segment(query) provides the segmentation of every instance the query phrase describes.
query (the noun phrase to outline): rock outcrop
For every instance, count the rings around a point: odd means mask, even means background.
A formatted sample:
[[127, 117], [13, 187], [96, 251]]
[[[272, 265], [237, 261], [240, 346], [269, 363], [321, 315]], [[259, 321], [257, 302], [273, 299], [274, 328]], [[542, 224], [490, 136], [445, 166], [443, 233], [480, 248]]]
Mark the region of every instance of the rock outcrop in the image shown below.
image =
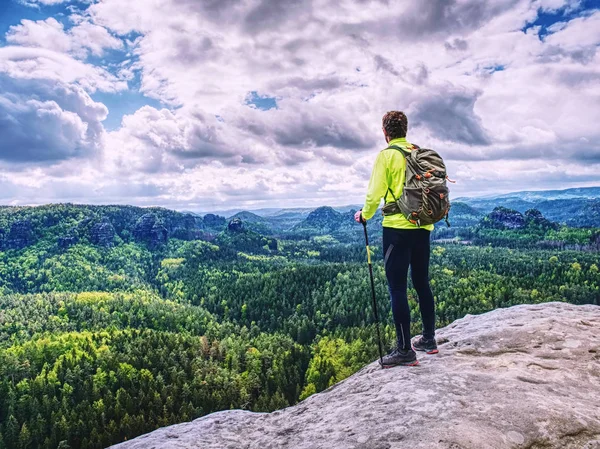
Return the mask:
[[244, 230], [244, 225], [243, 221], [239, 218], [233, 218], [233, 219], [229, 221], [228, 228], [229, 232], [243, 232]]
[[481, 225], [484, 227], [498, 229], [519, 229], [525, 227], [526, 223], [525, 217], [518, 211], [500, 206], [496, 208], [482, 220]]
[[151, 212], [140, 217], [137, 222], [134, 229], [133, 234], [136, 240], [144, 242], [153, 248], [157, 247], [167, 242], [168, 238], [168, 232], [164, 225], [158, 220], [156, 215]]
[[33, 243], [34, 237], [33, 226], [29, 220], [20, 220], [14, 222], [11, 226], [7, 236], [4, 239], [3, 246], [8, 249], [21, 249]]
[[[185, 240], [193, 240], [201, 237], [202, 233], [194, 216], [190, 214], [184, 214], [186, 215], [175, 217], [177, 218], [169, 221], [169, 237]], [[199, 219], [200, 223], [203, 220]]]
[[503, 448], [555, 448], [600, 449], [600, 306], [575, 306], [559, 302], [499, 309], [479, 316], [466, 316], [438, 332], [439, 356], [420, 356], [421, 366], [380, 369], [376, 362], [324, 392], [312, 396], [295, 406], [271, 413], [255, 413], [237, 410], [215, 413], [191, 422], [167, 427], [112, 447], [120, 449], [181, 448], [223, 449], [330, 448], [392, 449], [396, 448], [459, 449]]
[[102, 217], [100, 221], [96, 223], [91, 227], [90, 234], [90, 240], [93, 244], [105, 247], [112, 247], [115, 235], [115, 230], [110, 220], [106, 217]]
[[534, 226], [545, 230], [550, 229], [558, 229], [559, 225], [546, 219], [539, 210], [535, 209], [530, 209], [525, 212], [524, 217], [528, 227]]

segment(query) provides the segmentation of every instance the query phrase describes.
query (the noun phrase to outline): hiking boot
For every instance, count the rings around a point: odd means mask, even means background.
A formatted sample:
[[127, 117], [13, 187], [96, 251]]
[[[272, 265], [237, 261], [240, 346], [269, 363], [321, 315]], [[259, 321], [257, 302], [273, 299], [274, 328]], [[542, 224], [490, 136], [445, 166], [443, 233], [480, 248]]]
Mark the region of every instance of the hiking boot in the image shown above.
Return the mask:
[[418, 365], [418, 361], [416, 357], [416, 353], [411, 349], [406, 349], [404, 350], [396, 348], [392, 352], [385, 356], [380, 364], [385, 368], [396, 366], [413, 366]]
[[422, 336], [418, 336], [420, 337], [415, 338], [412, 344], [412, 348], [416, 351], [422, 351], [427, 353], [425, 354], [435, 354], [439, 353], [436, 342], [434, 338], [430, 340], [426, 339]]

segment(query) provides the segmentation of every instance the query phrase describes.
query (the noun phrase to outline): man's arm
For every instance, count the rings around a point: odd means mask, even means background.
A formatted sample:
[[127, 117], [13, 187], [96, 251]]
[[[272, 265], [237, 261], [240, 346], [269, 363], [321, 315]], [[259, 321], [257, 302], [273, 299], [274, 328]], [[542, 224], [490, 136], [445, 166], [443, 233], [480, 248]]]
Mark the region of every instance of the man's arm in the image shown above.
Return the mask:
[[378, 154], [376, 159], [369, 183], [366, 199], [362, 211], [362, 215], [363, 219], [367, 220], [373, 217], [379, 206], [382, 198], [384, 197], [388, 189], [387, 182], [387, 160], [383, 151]]

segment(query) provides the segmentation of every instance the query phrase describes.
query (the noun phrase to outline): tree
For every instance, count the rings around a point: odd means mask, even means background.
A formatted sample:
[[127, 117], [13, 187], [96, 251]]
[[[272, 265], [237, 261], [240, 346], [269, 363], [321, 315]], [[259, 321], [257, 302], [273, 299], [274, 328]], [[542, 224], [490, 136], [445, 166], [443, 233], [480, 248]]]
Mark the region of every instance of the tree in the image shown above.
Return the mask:
[[31, 447], [32, 443], [32, 438], [31, 433], [30, 433], [26, 423], [24, 423], [21, 428], [19, 436], [19, 449], [28, 449]]

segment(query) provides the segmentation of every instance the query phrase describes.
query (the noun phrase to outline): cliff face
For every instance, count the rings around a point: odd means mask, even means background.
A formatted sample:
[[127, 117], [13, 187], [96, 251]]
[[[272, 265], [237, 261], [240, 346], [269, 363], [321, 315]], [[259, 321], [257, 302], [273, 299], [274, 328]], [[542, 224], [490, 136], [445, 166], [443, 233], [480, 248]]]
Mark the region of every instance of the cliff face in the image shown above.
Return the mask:
[[497, 207], [486, 217], [485, 217], [482, 223], [483, 226], [498, 229], [519, 229], [524, 227], [526, 223], [524, 216], [518, 211], [501, 207]]
[[7, 249], [21, 249], [33, 243], [34, 239], [34, 233], [30, 220], [20, 220], [14, 222], [11, 227], [6, 238], [4, 238], [5, 230], [0, 235], [0, 250], [4, 247]]
[[178, 448], [260, 449], [291, 448], [307, 449], [344, 448], [378, 449], [413, 448], [479, 449], [484, 448], [600, 448], [600, 307], [549, 303], [511, 307], [476, 316], [468, 315], [438, 332], [439, 356], [420, 356], [421, 366], [381, 370], [375, 362], [339, 384], [292, 407], [267, 414], [238, 411], [219, 412], [191, 422], [164, 428], [113, 447], [121, 449]]

